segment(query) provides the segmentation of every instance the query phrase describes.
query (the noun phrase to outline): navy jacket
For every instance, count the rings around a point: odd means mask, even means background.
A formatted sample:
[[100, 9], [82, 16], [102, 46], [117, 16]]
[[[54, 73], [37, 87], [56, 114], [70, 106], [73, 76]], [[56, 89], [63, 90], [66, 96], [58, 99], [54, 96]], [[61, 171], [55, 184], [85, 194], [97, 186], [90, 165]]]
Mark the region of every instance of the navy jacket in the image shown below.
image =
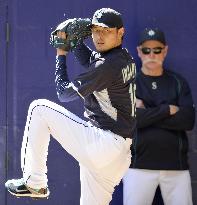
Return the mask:
[[[144, 75], [141, 71], [137, 75], [136, 81], [137, 91], [136, 96], [144, 102], [145, 109], [137, 108], [137, 135], [133, 141], [132, 150], [132, 162], [131, 167], [143, 169], [164, 170], [184, 170], [188, 169], [188, 161], [187, 157], [188, 151], [188, 139], [186, 133], [187, 130], [191, 130], [194, 126], [195, 114], [192, 97], [189, 86], [184, 78], [177, 74], [165, 69], [163, 75], [156, 77]], [[170, 115], [169, 105], [176, 105], [181, 109], [174, 115]]]

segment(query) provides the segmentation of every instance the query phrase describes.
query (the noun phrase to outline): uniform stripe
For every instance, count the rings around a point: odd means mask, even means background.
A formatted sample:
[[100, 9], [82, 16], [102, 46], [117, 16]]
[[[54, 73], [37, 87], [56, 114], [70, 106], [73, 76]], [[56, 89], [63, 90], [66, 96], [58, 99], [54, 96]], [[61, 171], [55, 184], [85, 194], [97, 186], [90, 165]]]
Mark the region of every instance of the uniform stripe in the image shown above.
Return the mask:
[[117, 109], [112, 106], [111, 101], [109, 96], [108, 91], [109, 90], [105, 89], [99, 92], [94, 91], [93, 93], [97, 100], [100, 106], [101, 110], [109, 116], [114, 120], [117, 121]]

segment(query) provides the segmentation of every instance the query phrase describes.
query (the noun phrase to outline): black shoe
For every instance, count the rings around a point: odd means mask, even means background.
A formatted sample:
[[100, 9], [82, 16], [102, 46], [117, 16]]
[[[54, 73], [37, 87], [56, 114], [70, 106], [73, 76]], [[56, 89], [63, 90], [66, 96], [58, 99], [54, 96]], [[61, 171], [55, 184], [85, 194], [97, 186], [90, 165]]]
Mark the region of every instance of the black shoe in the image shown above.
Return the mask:
[[5, 184], [5, 186], [9, 192], [13, 195], [17, 196], [18, 197], [24, 197], [41, 198], [48, 198], [50, 193], [49, 189], [48, 188], [34, 189], [27, 186], [24, 181], [22, 177], [21, 179], [16, 179], [8, 180]]

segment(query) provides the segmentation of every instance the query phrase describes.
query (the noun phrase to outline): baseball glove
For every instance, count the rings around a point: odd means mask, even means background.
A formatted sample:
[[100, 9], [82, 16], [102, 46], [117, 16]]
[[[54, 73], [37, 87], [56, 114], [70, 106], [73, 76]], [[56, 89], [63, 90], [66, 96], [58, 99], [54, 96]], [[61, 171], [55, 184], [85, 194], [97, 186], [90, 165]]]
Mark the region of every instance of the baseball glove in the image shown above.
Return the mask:
[[[76, 18], [72, 19], [69, 19], [59, 24], [55, 30], [51, 33], [50, 42], [50, 43], [53, 47], [63, 49], [63, 50], [67, 51], [71, 50], [77, 46], [80, 41], [86, 38], [91, 35], [91, 20], [88, 18], [83, 19], [81, 18]], [[67, 33], [67, 38], [65, 39], [63, 39], [57, 36], [57, 32], [60, 31]]]

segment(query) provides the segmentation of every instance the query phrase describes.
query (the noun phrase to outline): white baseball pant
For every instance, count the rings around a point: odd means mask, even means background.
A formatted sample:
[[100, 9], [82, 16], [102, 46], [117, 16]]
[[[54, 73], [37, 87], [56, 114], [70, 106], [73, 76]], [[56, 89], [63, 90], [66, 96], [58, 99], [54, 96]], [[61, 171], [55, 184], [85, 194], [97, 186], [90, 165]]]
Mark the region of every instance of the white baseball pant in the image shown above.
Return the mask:
[[21, 152], [21, 167], [23, 172], [23, 176], [28, 186], [37, 189], [47, 186], [47, 166], [46, 166], [50, 136], [52, 136], [61, 144], [63, 148], [79, 162], [80, 166], [81, 195], [80, 202], [81, 205], [108, 205], [112, 198], [112, 194], [116, 185], [118, 185], [121, 179], [129, 167], [131, 156], [130, 147], [132, 140], [127, 138], [127, 140], [111, 132], [97, 128], [79, 118], [61, 106], [47, 100], [41, 99], [32, 102], [29, 108], [24, 134]]
[[129, 169], [123, 178], [123, 197], [124, 205], [151, 205], [153, 201], [156, 190], [158, 185], [160, 186], [162, 197], [165, 205], [192, 205], [192, 194], [190, 174], [188, 170], [180, 171], [163, 171], [157, 170], [135, 169]]

